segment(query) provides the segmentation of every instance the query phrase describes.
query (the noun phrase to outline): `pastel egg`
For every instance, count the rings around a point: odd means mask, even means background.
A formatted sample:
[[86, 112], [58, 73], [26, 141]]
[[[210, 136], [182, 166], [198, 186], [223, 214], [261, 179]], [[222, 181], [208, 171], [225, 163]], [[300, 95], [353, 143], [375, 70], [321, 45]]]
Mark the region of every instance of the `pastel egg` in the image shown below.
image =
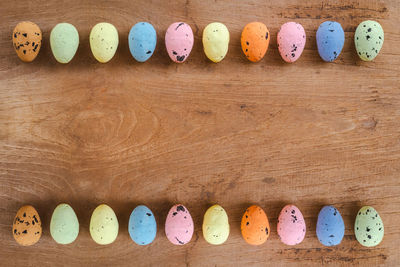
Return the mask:
[[119, 226], [117, 218], [112, 208], [105, 204], [101, 204], [93, 211], [90, 222], [90, 233], [92, 238], [97, 244], [104, 245], [110, 244], [114, 242], [118, 234]]
[[338, 57], [342, 50], [344, 44], [345, 38], [344, 32], [340, 24], [340, 23], [332, 21], [324, 21], [319, 27], [316, 34], [316, 39], [318, 51], [320, 56], [324, 61], [328, 62], [332, 62]]
[[101, 63], [105, 63], [111, 60], [115, 54], [118, 46], [119, 41], [118, 32], [116, 28], [110, 23], [103, 22], [95, 25], [92, 29], [90, 33], [90, 45], [93, 56]]
[[156, 221], [154, 215], [151, 210], [147, 207], [143, 205], [138, 205], [132, 212], [129, 219], [128, 230], [131, 238], [136, 244], [141, 245], [147, 245], [153, 242], [156, 236], [157, 228]]
[[286, 205], [279, 214], [277, 227], [277, 231], [280, 238], [283, 243], [289, 245], [294, 245], [298, 244], [302, 242], [305, 236], [306, 230], [306, 226], [303, 215], [297, 207], [293, 205]]
[[168, 54], [172, 61], [178, 63], [182, 63], [187, 60], [189, 56], [193, 46], [194, 41], [193, 32], [190, 26], [183, 22], [175, 22], [169, 26], [166, 32], [165, 39], [165, 43]]
[[331, 206], [324, 206], [320, 211], [318, 217], [316, 229], [316, 233], [320, 243], [326, 246], [334, 246], [340, 244], [343, 238], [345, 229], [344, 222], [340, 213], [335, 207]]
[[187, 208], [181, 204], [177, 204], [172, 207], [169, 211], [166, 221], [165, 226], [165, 232], [168, 239], [172, 244], [177, 245], [183, 245], [191, 241], [194, 229], [194, 226], [192, 218]]
[[132, 27], [129, 33], [128, 40], [129, 48], [132, 55], [136, 61], [140, 62], [144, 62], [148, 60], [153, 54], [156, 47], [157, 39], [156, 32], [154, 28], [150, 23], [144, 22], [139, 22]]
[[375, 21], [368, 20], [360, 23], [357, 28], [354, 37], [355, 45], [357, 53], [362, 60], [367, 61], [372, 61], [379, 53], [383, 45], [384, 39], [384, 32], [381, 25]]
[[17, 24], [13, 31], [12, 39], [13, 41], [13, 45], [18, 57], [25, 62], [32, 62], [37, 56], [41, 47], [42, 41], [42, 33], [38, 25], [32, 22], [28, 21], [24, 21]]
[[304, 29], [302, 25], [298, 23], [294, 22], [288, 22], [283, 24], [280, 29], [277, 36], [277, 40], [279, 52], [283, 60], [289, 63], [295, 62], [301, 55], [304, 49], [306, 42], [306, 34]]
[[66, 23], [58, 23], [52, 30], [50, 36], [50, 44], [53, 55], [59, 63], [67, 63], [71, 61], [75, 54], [78, 48], [79, 44], [79, 35], [77, 30], [72, 24]]
[[52, 237], [57, 243], [62, 244], [69, 244], [73, 242], [77, 237], [79, 233], [79, 222], [77, 217], [74, 211], [70, 205], [66, 204], [59, 204], [53, 212], [50, 223], [50, 233]]
[[261, 60], [264, 56], [268, 49], [270, 38], [269, 32], [265, 24], [258, 22], [253, 22], [246, 25], [243, 30], [241, 36], [241, 46], [244, 53], [247, 59], [253, 62], [257, 62]]
[[209, 243], [214, 245], [218, 245], [222, 244], [227, 240], [229, 235], [230, 229], [228, 218], [226, 211], [219, 205], [212, 205], [206, 212], [204, 216], [202, 228], [203, 232], [204, 239]]
[[383, 222], [380, 216], [376, 210], [372, 207], [368, 206], [363, 206], [359, 211], [356, 217], [354, 229], [356, 238], [358, 242], [362, 245], [366, 247], [370, 247], [377, 246], [382, 240], [384, 236], [384, 227]]
[[258, 206], [254, 205], [247, 208], [242, 218], [241, 225], [241, 232], [243, 237], [246, 242], [252, 245], [260, 245], [264, 243], [268, 239], [270, 232], [270, 227], [268, 218], [266, 214], [262, 208]]
[[227, 53], [229, 44], [230, 36], [229, 32], [226, 26], [221, 23], [215, 22], [207, 25], [203, 31], [202, 41], [205, 54], [211, 61], [217, 63], [223, 60]]
[[20, 208], [17, 212], [14, 220], [12, 230], [13, 236], [17, 243], [23, 246], [29, 246], [34, 244], [38, 242], [40, 238], [42, 233], [42, 229], [41, 222], [39, 215], [35, 208], [29, 205], [25, 205]]

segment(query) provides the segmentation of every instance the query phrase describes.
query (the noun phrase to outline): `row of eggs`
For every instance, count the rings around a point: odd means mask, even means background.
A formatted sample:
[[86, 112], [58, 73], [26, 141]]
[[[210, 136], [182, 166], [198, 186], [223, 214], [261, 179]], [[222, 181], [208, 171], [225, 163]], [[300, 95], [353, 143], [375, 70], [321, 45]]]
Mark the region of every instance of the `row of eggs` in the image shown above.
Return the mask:
[[[384, 227], [381, 218], [376, 210], [369, 206], [364, 206], [358, 212], [355, 221], [354, 229], [356, 238], [361, 245], [368, 247], [376, 246], [382, 241], [384, 234]], [[31, 205], [25, 205], [18, 210], [13, 223], [13, 235], [18, 244], [25, 246], [32, 245], [39, 241], [42, 233], [41, 221], [38, 212]], [[183, 204], [177, 204], [170, 209], [165, 222], [165, 233], [168, 239], [172, 244], [179, 245], [187, 244], [192, 238], [194, 230], [194, 223], [188, 209]], [[93, 211], [90, 222], [90, 235], [95, 242], [101, 245], [106, 245], [114, 242], [118, 235], [119, 225], [116, 215], [112, 208], [105, 204], [101, 204]], [[77, 238], [79, 231], [79, 224], [78, 219], [72, 207], [67, 204], [59, 204], [53, 212], [50, 223], [50, 232], [53, 239], [60, 244], [70, 244]], [[319, 240], [324, 246], [334, 246], [340, 244], [344, 236], [345, 227], [341, 214], [334, 206], [324, 206], [319, 213], [316, 228], [316, 233]], [[295, 245], [302, 242], [306, 233], [306, 226], [304, 218], [300, 210], [294, 205], [286, 205], [281, 211], [278, 218], [277, 231], [281, 241], [287, 245]], [[252, 245], [261, 245], [268, 239], [271, 230], [268, 218], [264, 210], [256, 205], [251, 205], [244, 213], [241, 222], [241, 232], [245, 241]], [[139, 205], [132, 212], [129, 219], [128, 230], [131, 238], [137, 245], [148, 245], [156, 238], [157, 226], [153, 212], [147, 206]], [[219, 205], [212, 205], [204, 215], [202, 228], [204, 239], [209, 243], [215, 245], [223, 244], [229, 237], [230, 227], [227, 212]]]
[[[384, 33], [380, 24], [375, 21], [368, 20], [359, 24], [355, 32], [354, 40], [357, 53], [362, 60], [367, 61], [373, 60], [381, 50], [384, 39]], [[38, 25], [26, 21], [18, 24], [13, 31], [13, 43], [15, 51], [21, 60], [25, 62], [30, 62], [34, 60], [39, 52], [42, 40], [42, 33]], [[189, 25], [183, 22], [175, 22], [168, 27], [165, 36], [165, 43], [166, 49], [172, 61], [179, 63], [186, 61], [192, 49], [194, 41], [193, 31]], [[75, 54], [79, 45], [79, 35], [77, 29], [70, 23], [59, 23], [52, 30], [50, 36], [50, 46], [56, 60], [61, 63], [67, 63], [71, 61]], [[117, 29], [110, 23], [103, 22], [95, 25], [90, 32], [90, 46], [94, 57], [101, 63], [106, 63], [112, 59], [117, 49], [119, 41]], [[302, 55], [306, 42], [306, 34], [302, 25], [295, 22], [288, 22], [282, 25], [277, 35], [278, 49], [283, 60], [287, 62], [294, 62]], [[344, 31], [340, 23], [333, 21], [325, 21], [319, 27], [316, 34], [316, 39], [319, 55], [324, 61], [331, 62], [335, 60], [341, 52], [345, 41]], [[270, 38], [270, 34], [266, 25], [260, 22], [252, 22], [245, 26], [241, 35], [241, 47], [247, 59], [253, 62], [261, 61], [268, 49]], [[150, 23], [144, 22], [139, 22], [131, 28], [128, 37], [129, 48], [132, 55], [138, 62], [145, 62], [151, 57], [155, 50], [157, 41], [156, 31]], [[214, 22], [206, 26], [203, 32], [202, 38], [205, 55], [213, 62], [221, 62], [227, 54], [230, 37], [227, 27], [223, 23]]]

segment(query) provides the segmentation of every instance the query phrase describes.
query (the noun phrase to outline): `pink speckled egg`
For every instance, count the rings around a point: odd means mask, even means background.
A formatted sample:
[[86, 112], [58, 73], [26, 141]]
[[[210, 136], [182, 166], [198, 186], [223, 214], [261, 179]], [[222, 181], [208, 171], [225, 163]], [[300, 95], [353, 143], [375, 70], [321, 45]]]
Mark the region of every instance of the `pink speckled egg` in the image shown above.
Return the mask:
[[186, 207], [180, 204], [177, 204], [172, 207], [168, 213], [165, 225], [165, 232], [167, 237], [170, 242], [176, 245], [183, 245], [191, 241], [194, 229], [194, 226], [192, 218], [189, 212]]
[[304, 49], [306, 41], [306, 34], [304, 29], [302, 25], [298, 23], [292, 22], [288, 22], [283, 24], [280, 29], [278, 33], [277, 38], [278, 47], [280, 54], [284, 61], [291, 63], [296, 61], [301, 55]]
[[167, 51], [170, 57], [173, 61], [177, 63], [181, 63], [185, 61], [188, 57], [192, 49], [194, 41], [193, 33], [191, 27], [187, 24], [183, 22], [175, 22], [169, 26], [166, 32], [165, 39], [165, 43]]
[[303, 215], [297, 207], [293, 205], [286, 205], [282, 210], [278, 218], [277, 231], [280, 238], [283, 243], [289, 245], [294, 245], [298, 244], [302, 242], [305, 236], [306, 230], [306, 226]]

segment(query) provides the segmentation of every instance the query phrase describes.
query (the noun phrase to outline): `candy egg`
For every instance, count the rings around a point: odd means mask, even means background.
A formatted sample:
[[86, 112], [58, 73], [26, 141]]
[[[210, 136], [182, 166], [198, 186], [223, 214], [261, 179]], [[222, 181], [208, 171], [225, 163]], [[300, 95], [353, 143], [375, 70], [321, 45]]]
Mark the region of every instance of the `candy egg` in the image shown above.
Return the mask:
[[28, 21], [24, 21], [17, 24], [13, 31], [12, 39], [14, 48], [18, 56], [22, 61], [27, 62], [32, 62], [37, 56], [41, 47], [42, 41], [42, 33], [38, 25], [32, 22]]
[[279, 214], [277, 227], [277, 231], [280, 238], [283, 243], [289, 245], [294, 245], [298, 244], [302, 242], [305, 236], [306, 230], [306, 226], [303, 215], [297, 207], [293, 205], [286, 205]]
[[382, 241], [384, 234], [384, 226], [381, 218], [377, 211], [373, 207], [367, 206], [363, 206], [359, 211], [356, 216], [354, 229], [356, 238], [358, 242], [362, 245], [366, 247], [371, 247], [376, 246]]
[[116, 28], [110, 23], [103, 22], [95, 25], [92, 29], [90, 33], [90, 45], [93, 55], [99, 62], [104, 63], [110, 61], [113, 57], [117, 49], [119, 41], [118, 32]]
[[90, 233], [92, 238], [97, 244], [104, 245], [111, 244], [117, 238], [119, 227], [118, 221], [116, 216], [112, 208], [105, 204], [101, 204], [93, 211], [90, 222]]
[[319, 27], [316, 34], [316, 40], [319, 54], [322, 59], [327, 62], [332, 62], [338, 57], [342, 50], [344, 44], [345, 38], [344, 32], [340, 24], [340, 23], [332, 21], [324, 21]]
[[228, 51], [229, 42], [230, 38], [229, 32], [226, 26], [222, 23], [214, 22], [215, 23], [208, 24], [204, 30], [203, 29], [203, 34], [202, 38], [204, 51], [207, 57], [212, 61], [217, 63], [223, 60], [226, 55]]
[[70, 205], [66, 204], [59, 204], [53, 212], [50, 223], [50, 233], [52, 237], [57, 243], [62, 244], [69, 244], [73, 242], [77, 238], [79, 231], [79, 224], [78, 219], [74, 211]]
[[260, 245], [264, 243], [268, 239], [270, 232], [270, 227], [267, 215], [261, 207], [254, 205], [247, 208], [242, 218], [241, 225], [241, 232], [243, 237], [246, 242], [252, 245]]
[[194, 229], [194, 226], [192, 218], [188, 210], [185, 206], [179, 204], [173, 206], [169, 211], [166, 221], [165, 226], [165, 232], [168, 239], [172, 244], [179, 245], [183, 245], [191, 241]]
[[150, 209], [143, 205], [138, 205], [132, 212], [129, 219], [128, 231], [132, 240], [139, 245], [147, 245], [153, 242], [156, 236], [157, 228], [156, 221], [154, 215]]
[[304, 29], [302, 25], [298, 23], [294, 22], [288, 22], [283, 24], [280, 29], [277, 36], [277, 40], [279, 52], [283, 60], [290, 63], [296, 61], [301, 55], [304, 49], [306, 41], [306, 34]]
[[42, 229], [41, 222], [39, 215], [35, 208], [29, 205], [25, 205], [20, 208], [17, 212], [14, 220], [12, 230], [13, 236], [17, 243], [23, 246], [29, 246], [34, 244], [38, 242], [40, 238], [42, 233]]
[[140, 62], [144, 62], [148, 60], [153, 54], [156, 46], [157, 38], [156, 32], [154, 28], [150, 23], [144, 22], [139, 22], [132, 27], [129, 33], [128, 40], [129, 48], [132, 55], [136, 61]]
[[53, 55], [59, 63], [67, 63], [71, 61], [75, 54], [79, 45], [79, 35], [77, 30], [72, 24], [66, 23], [58, 23], [52, 30], [50, 36], [50, 44]]
[[244, 53], [247, 59], [253, 62], [257, 62], [261, 60], [264, 56], [268, 49], [270, 38], [269, 32], [265, 24], [258, 22], [253, 22], [246, 25], [243, 30], [241, 36], [241, 46]]
[[227, 213], [225, 211], [221, 206], [217, 205], [212, 205], [206, 212], [204, 216], [202, 228], [203, 232], [204, 239], [209, 243], [215, 245], [219, 245], [224, 243], [227, 239], [229, 235], [230, 229]]
[[317, 236], [322, 245], [329, 246], [334, 246], [340, 244], [343, 238], [345, 228], [343, 220], [341, 215], [335, 207], [331, 206], [324, 206], [319, 213], [317, 222], [316, 231]]
[[194, 41], [193, 32], [190, 26], [183, 22], [175, 22], [169, 26], [166, 32], [165, 39], [165, 43], [168, 54], [172, 61], [178, 63], [182, 63], [187, 60], [189, 56], [193, 46]]
[[380, 24], [375, 21], [368, 20], [360, 23], [357, 28], [354, 37], [355, 45], [357, 53], [362, 60], [367, 61], [372, 61], [379, 53], [383, 45], [384, 39], [384, 32]]

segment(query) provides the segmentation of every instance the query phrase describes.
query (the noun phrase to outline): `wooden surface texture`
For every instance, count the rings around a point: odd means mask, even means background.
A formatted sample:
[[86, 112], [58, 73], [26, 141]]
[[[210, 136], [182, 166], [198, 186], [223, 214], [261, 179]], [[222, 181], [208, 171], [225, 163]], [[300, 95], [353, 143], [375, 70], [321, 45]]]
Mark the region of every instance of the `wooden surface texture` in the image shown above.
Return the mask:
[[[78, 0], [60, 1], [0, 1], [0, 266], [242, 266], [333, 265], [395, 266], [400, 264], [400, 38], [400, 2], [396, 0], [290, 1], [231, 1], [227, 0], [203, 1], [100, 1]], [[13, 51], [11, 34], [16, 23], [29, 19], [41, 27], [45, 38], [38, 58], [31, 64], [22, 63]], [[36, 207], [43, 221], [44, 233], [40, 241], [32, 247], [20, 247], [12, 238], [11, 227], [16, 212], [22, 204], [31, 204]], [[353, 38], [357, 24], [366, 19], [379, 20], [385, 31], [385, 41], [381, 52], [373, 62], [362, 62], [356, 55]], [[72, 245], [58, 246], [49, 235], [49, 222], [54, 208], [61, 202], [67, 202], [75, 209], [81, 224], [79, 237]], [[376, 248], [364, 248], [355, 240], [353, 226], [356, 213], [364, 205], [372, 205], [379, 212], [385, 225], [385, 238]], [[280, 209], [287, 203], [295, 203], [304, 214], [307, 225], [306, 239], [299, 245], [290, 248], [280, 242], [276, 232], [276, 222]], [[66, 21], [76, 25], [80, 35], [80, 45], [74, 60], [68, 65], [58, 64], [52, 56], [49, 44], [49, 32], [57, 23]], [[115, 211], [121, 224], [117, 241], [107, 246], [98, 246], [91, 240], [88, 229], [91, 212], [100, 203], [108, 203]], [[114, 24], [119, 31], [120, 43], [115, 57], [107, 65], [96, 62], [90, 51], [88, 38], [91, 27], [102, 20]], [[326, 204], [335, 205], [342, 214], [346, 227], [344, 240], [338, 247], [324, 248], [316, 239], [315, 228], [318, 211]], [[194, 49], [186, 63], [179, 65], [171, 62], [165, 49], [164, 36], [166, 28], [175, 21], [184, 21], [192, 26], [195, 37]], [[273, 232], [265, 244], [257, 247], [246, 244], [240, 234], [240, 221], [245, 208], [256, 203], [267, 211]], [[335, 63], [323, 63], [317, 52], [314, 33], [324, 20], [336, 20], [342, 24], [346, 38], [343, 52]], [[164, 223], [168, 209], [177, 202], [188, 207], [194, 219], [195, 233], [191, 242], [184, 246], [174, 246], [165, 238]], [[257, 64], [248, 62], [241, 51], [240, 34], [245, 24], [254, 21], [265, 22], [273, 36], [266, 57]], [[129, 214], [137, 204], [146, 204], [157, 216], [158, 231], [155, 243], [140, 248], [130, 240], [127, 229]], [[305, 51], [295, 64], [284, 63], [277, 50], [276, 35], [280, 25], [288, 21], [296, 21], [304, 26], [307, 36]], [[150, 21], [158, 32], [157, 50], [148, 62], [141, 64], [134, 61], [129, 52], [127, 38], [130, 27], [140, 21]], [[225, 245], [213, 246], [206, 243], [201, 232], [202, 217], [208, 206], [216, 203], [223, 205], [230, 218], [231, 234]], [[207, 60], [202, 50], [201, 35], [205, 25], [218, 20], [230, 29], [231, 41], [226, 59], [217, 65]]]

